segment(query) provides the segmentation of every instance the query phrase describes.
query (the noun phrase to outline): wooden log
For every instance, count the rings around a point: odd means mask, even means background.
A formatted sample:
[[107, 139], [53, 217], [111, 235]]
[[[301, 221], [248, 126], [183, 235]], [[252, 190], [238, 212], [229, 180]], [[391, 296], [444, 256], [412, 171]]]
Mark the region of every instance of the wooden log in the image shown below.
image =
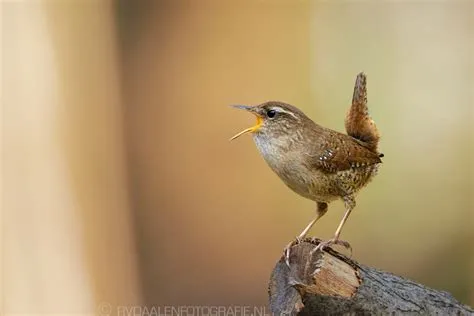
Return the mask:
[[430, 315], [474, 315], [474, 311], [471, 307], [462, 304], [446, 292], [435, 290], [401, 277], [363, 265], [329, 248], [322, 251], [315, 251], [315, 246], [321, 241], [317, 239], [308, 239], [292, 247], [290, 254], [290, 266], [288, 267], [282, 257], [276, 265], [272, 273], [269, 285], [269, 291], [270, 309], [273, 315], [394, 315], [407, 314]]

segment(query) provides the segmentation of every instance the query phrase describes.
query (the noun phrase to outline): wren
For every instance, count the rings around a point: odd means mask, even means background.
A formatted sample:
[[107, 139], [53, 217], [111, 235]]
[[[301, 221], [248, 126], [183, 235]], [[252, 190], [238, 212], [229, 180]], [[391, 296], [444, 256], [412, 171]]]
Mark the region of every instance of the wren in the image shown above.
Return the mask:
[[343, 226], [356, 204], [355, 195], [363, 187], [376, 175], [383, 156], [377, 149], [380, 137], [375, 124], [368, 113], [366, 79], [365, 74], [359, 73], [356, 79], [351, 107], [346, 115], [345, 124], [347, 135], [318, 125], [309, 118], [300, 110], [292, 105], [277, 101], [269, 101], [256, 106], [234, 105], [234, 107], [245, 110], [255, 115], [257, 119], [257, 124], [233, 136], [232, 140], [245, 133], [252, 133], [255, 144], [268, 165], [290, 189], [302, 196], [316, 202], [316, 215], [296, 238], [285, 247], [285, 252], [287, 264], [289, 259], [289, 250], [295, 243], [303, 239], [314, 224], [319, 219], [328, 211], [328, 203], [341, 198], [345, 206], [345, 214], [336, 230], [333, 238], [318, 245], [317, 249], [321, 250], [332, 244], [339, 244], [349, 248], [350, 244], [339, 239]]

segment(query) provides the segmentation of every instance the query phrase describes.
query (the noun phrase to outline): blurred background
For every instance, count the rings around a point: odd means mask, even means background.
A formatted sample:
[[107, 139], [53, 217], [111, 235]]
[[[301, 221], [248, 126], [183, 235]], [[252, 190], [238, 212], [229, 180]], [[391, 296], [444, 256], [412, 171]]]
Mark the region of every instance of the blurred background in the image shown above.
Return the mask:
[[[267, 305], [267, 279], [284, 246], [301, 231], [314, 214], [315, 204], [291, 192], [263, 162], [249, 135], [229, 143], [230, 136], [254, 123], [253, 116], [229, 108], [229, 104], [256, 104], [269, 100], [280, 100], [296, 105], [320, 124], [343, 132], [345, 114], [349, 106], [356, 74], [363, 70], [368, 76], [369, 109], [382, 135], [380, 149], [386, 155], [378, 176], [357, 198], [358, 203], [341, 236], [353, 245], [355, 260], [449, 292], [466, 304], [474, 305], [474, 108], [474, 1], [381, 3], [377, 2], [330, 3], [322, 1], [78, 1], [60, 1], [5, 1], [1, 2], [2, 126], [2, 292], [4, 313], [95, 313], [96, 308], [143, 305]], [[343, 215], [343, 204], [339, 200], [309, 234], [330, 239]]]

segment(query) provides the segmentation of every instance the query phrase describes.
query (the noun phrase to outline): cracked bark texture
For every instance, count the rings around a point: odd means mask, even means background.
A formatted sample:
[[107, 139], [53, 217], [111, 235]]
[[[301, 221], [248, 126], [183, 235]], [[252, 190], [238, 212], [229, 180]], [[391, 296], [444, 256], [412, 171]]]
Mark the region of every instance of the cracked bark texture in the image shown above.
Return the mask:
[[270, 309], [273, 315], [413, 315], [474, 315], [474, 310], [470, 307], [459, 302], [449, 293], [433, 289], [404, 278], [360, 264], [330, 249], [314, 252], [315, 246], [319, 241], [314, 239], [305, 241], [293, 247], [290, 253], [290, 268], [285, 263], [283, 258], [277, 263], [272, 273], [269, 285], [269, 291]]

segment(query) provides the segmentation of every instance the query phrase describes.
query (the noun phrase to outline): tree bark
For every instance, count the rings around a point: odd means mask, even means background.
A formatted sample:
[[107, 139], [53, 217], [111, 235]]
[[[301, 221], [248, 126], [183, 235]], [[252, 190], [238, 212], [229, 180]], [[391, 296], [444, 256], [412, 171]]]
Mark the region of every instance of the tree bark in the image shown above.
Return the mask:
[[277, 263], [272, 273], [269, 285], [269, 291], [270, 309], [273, 315], [388, 315], [411, 314], [434, 315], [474, 315], [474, 310], [470, 307], [459, 302], [449, 293], [432, 289], [407, 279], [360, 264], [329, 248], [324, 251], [315, 251], [315, 245], [320, 242], [316, 239], [307, 239], [291, 248], [289, 268], [283, 258]]

